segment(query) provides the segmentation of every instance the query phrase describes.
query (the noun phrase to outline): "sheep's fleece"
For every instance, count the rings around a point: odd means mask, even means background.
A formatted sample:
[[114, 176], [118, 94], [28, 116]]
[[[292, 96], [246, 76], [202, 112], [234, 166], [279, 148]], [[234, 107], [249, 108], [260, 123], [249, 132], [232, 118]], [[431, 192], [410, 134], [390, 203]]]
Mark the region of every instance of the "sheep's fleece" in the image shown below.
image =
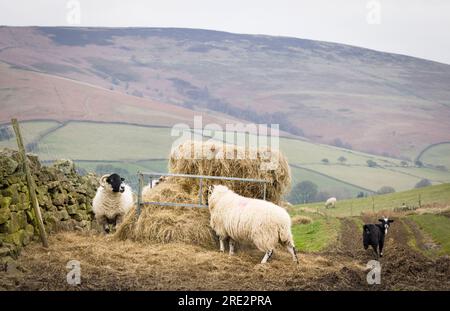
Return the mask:
[[325, 207], [335, 207], [337, 199], [334, 197], [332, 197], [328, 199], [327, 200], [325, 204]]
[[104, 175], [100, 180], [100, 185], [93, 200], [93, 210], [98, 223], [103, 226], [107, 223], [119, 224], [122, 220], [124, 215], [130, 210], [134, 203], [132, 190], [130, 186], [122, 182], [119, 186], [124, 188], [123, 192], [114, 192], [111, 184], [107, 182], [108, 177], [113, 175]]
[[[211, 215], [210, 224], [213, 229], [219, 237], [221, 244], [221, 251], [223, 241], [228, 237], [235, 241], [242, 242], [248, 241], [253, 243], [260, 251], [267, 252], [262, 262], [266, 262], [270, 257], [275, 247], [280, 243], [287, 246], [288, 250], [292, 255], [294, 260], [297, 261], [291, 229], [291, 219], [286, 210], [272, 203], [267, 201], [243, 197], [235, 193], [224, 185], [217, 185], [212, 188], [208, 201]], [[233, 252], [233, 245], [230, 239], [230, 253]]]

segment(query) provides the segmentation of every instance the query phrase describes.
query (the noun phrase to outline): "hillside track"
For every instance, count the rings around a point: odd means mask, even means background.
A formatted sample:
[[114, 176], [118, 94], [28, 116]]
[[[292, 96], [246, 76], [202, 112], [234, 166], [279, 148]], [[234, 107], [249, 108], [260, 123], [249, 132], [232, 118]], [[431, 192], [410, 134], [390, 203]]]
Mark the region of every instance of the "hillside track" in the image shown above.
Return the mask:
[[[430, 258], [424, 255], [423, 251], [425, 238], [415, 223], [410, 220], [397, 218], [390, 228], [386, 236], [384, 250], [384, 255], [380, 260], [382, 271], [382, 284], [375, 288], [379, 289], [400, 290], [437, 290], [450, 288], [450, 258], [446, 256], [435, 259]], [[361, 231], [355, 231], [351, 221], [347, 219], [342, 220], [341, 244], [344, 252], [351, 257], [361, 261], [361, 265], [374, 258], [371, 250], [363, 251], [362, 240], [362, 235]], [[370, 217], [366, 216], [361, 218], [366, 223], [372, 223], [375, 221]]]

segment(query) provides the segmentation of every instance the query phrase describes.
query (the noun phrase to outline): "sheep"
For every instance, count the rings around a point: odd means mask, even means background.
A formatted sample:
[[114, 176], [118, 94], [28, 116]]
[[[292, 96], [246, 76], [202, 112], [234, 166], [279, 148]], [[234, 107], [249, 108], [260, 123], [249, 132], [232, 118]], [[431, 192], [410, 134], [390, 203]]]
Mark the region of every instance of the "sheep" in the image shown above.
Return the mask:
[[117, 174], [104, 175], [100, 179], [100, 185], [93, 200], [93, 211], [98, 224], [101, 226], [104, 233], [109, 233], [110, 231], [109, 225], [112, 224], [114, 228], [121, 223], [125, 214], [129, 211], [134, 203], [133, 193], [130, 186], [122, 182], [125, 180]]
[[[395, 221], [384, 217], [377, 220], [382, 224], [367, 224], [363, 225], [363, 245], [365, 250], [367, 250], [370, 244], [372, 246], [376, 259], [383, 256], [383, 249], [385, 236], [391, 223]], [[377, 252], [379, 247], [379, 253]]]
[[222, 185], [217, 185], [209, 187], [208, 203], [210, 214], [210, 225], [219, 237], [220, 247], [220, 251], [224, 253], [224, 242], [228, 237], [229, 241], [229, 254], [234, 255], [234, 242], [251, 242], [261, 251], [266, 252], [260, 264], [266, 263], [273, 254], [274, 249], [279, 243], [286, 246], [294, 261], [298, 263], [296, 251], [291, 231], [291, 220], [289, 215], [286, 210], [268, 201], [253, 199], [241, 196], [235, 193], [227, 187]]
[[325, 204], [325, 208], [331, 208], [329, 207], [333, 208], [335, 207], [337, 199], [334, 197], [332, 197], [328, 199], [327, 200]]

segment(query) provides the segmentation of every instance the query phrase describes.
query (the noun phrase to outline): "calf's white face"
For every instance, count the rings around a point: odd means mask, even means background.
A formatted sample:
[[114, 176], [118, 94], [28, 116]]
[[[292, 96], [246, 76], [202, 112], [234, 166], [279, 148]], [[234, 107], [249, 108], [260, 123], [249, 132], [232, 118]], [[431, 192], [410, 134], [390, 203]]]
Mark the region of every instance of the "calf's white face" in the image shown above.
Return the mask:
[[386, 217], [382, 218], [380, 218], [379, 221], [381, 222], [384, 229], [384, 233], [387, 234], [388, 229], [390, 225], [390, 223], [394, 222], [394, 220], [390, 220]]

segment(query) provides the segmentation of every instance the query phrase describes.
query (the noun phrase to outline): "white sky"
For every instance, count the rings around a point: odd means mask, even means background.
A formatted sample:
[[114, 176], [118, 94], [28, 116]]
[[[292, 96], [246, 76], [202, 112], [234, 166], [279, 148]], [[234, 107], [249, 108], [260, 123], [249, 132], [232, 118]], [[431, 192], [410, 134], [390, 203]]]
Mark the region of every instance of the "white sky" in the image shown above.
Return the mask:
[[[178, 27], [220, 30], [238, 33], [280, 35], [343, 43], [434, 60], [450, 64], [450, 0], [265, 0], [95, 0], [0, 0], [0, 25], [21, 26], [29, 25], [50, 26], [98, 26], [121, 27], [139, 26], [156, 27]], [[80, 3], [80, 24], [68, 24], [69, 10], [66, 5], [74, 1]], [[369, 24], [368, 20], [376, 21], [380, 15], [380, 24]], [[381, 6], [377, 15], [376, 3]]]

